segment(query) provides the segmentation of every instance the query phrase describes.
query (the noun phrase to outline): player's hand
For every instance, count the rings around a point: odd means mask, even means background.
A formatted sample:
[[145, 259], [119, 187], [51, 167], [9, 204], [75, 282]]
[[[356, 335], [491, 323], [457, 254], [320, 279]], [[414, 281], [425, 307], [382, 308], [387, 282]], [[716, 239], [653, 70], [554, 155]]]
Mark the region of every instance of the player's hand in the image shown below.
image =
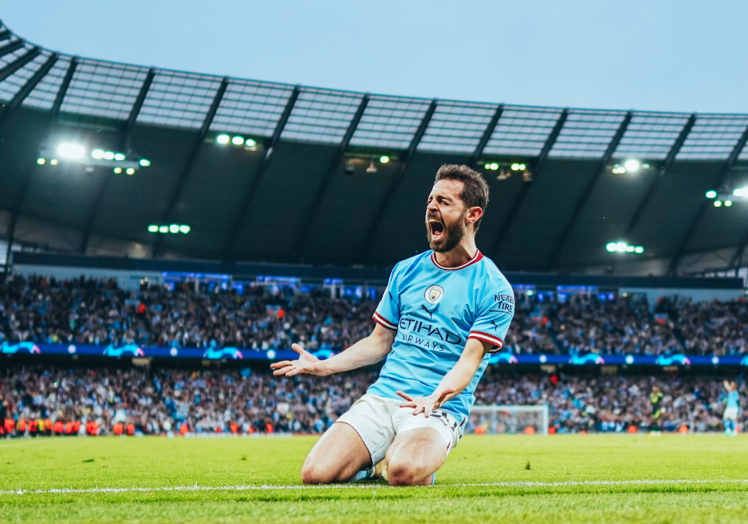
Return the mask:
[[413, 416], [423, 413], [425, 417], [429, 417], [431, 413], [440, 408], [450, 394], [454, 393], [455, 389], [447, 388], [446, 389], [438, 390], [431, 395], [424, 397], [412, 397], [401, 391], [397, 391], [397, 394], [407, 401], [399, 405], [402, 408], [413, 408]]
[[287, 360], [271, 364], [271, 368], [275, 370], [272, 374], [276, 375], [282, 375], [287, 377], [291, 377], [303, 373], [315, 375], [325, 375], [325, 368], [323, 362], [321, 361], [298, 344], [293, 344], [291, 348], [299, 354], [299, 359], [291, 361]]

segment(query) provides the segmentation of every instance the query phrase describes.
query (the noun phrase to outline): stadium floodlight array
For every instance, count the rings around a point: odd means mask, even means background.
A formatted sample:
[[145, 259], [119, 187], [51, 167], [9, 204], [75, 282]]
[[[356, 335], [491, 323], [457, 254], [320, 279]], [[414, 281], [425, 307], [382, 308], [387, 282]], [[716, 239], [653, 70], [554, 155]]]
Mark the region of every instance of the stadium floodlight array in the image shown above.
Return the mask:
[[61, 161], [85, 165], [87, 168], [98, 167], [110, 167], [114, 164], [113, 173], [118, 174], [124, 172], [129, 175], [134, 175], [138, 169], [151, 166], [150, 160], [138, 157], [132, 153], [128, 154], [100, 149], [92, 149], [89, 154], [85, 145], [72, 142], [60, 142], [55, 149], [43, 146], [37, 159], [37, 165], [45, 165], [49, 157], [49, 164], [56, 167]]
[[734, 201], [748, 198], [748, 187], [740, 187], [732, 190], [726, 189], [720, 192], [714, 190], [710, 190], [705, 193], [706, 198], [713, 200], [713, 206], [717, 208], [723, 207], [730, 207], [733, 205]]
[[606, 245], [607, 251], [611, 253], [625, 253], [644, 254], [644, 246], [639, 246], [629, 245], [625, 242], [620, 241], [618, 242], [611, 242]]
[[624, 174], [628, 172], [634, 173], [639, 171], [641, 169], [649, 169], [651, 166], [647, 163], [643, 163], [638, 160], [634, 159], [630, 159], [621, 164], [615, 164], [612, 169], [612, 173], [617, 174]]
[[227, 134], [220, 134], [216, 136], [216, 143], [223, 145], [232, 144], [238, 146], [245, 146], [253, 150], [256, 148], [257, 144], [256, 140], [249, 138], [245, 138], [240, 135], [234, 135], [233, 137]]
[[493, 162], [489, 161], [484, 164], [484, 168], [488, 171], [495, 171], [500, 170], [496, 180], [503, 181], [511, 177], [511, 172], [521, 172], [523, 182], [532, 182], [533, 179], [526, 163], [514, 162], [505, 166], [497, 162]]
[[163, 225], [152, 224], [148, 226], [148, 232], [152, 233], [171, 234], [187, 234], [191, 231], [191, 227], [188, 225], [181, 225], [177, 224]]
[[[513, 171], [523, 171], [527, 169], [527, 165], [524, 163], [515, 163], [510, 164], [510, 169]], [[490, 163], [485, 163], [484, 167], [486, 170], [490, 170], [495, 171], [501, 169], [501, 164], [494, 162], [488, 162]]]

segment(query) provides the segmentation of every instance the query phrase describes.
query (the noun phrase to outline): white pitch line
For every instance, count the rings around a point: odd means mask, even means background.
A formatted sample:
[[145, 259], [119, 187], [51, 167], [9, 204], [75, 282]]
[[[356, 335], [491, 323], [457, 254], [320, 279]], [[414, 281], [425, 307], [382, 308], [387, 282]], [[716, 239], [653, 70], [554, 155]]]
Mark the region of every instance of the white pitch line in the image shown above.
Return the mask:
[[[332, 485], [276, 485], [207, 486], [145, 487], [115, 488], [93, 488], [85, 489], [59, 488], [44, 490], [27, 490], [23, 489], [9, 490], [0, 490], [0, 495], [59, 494], [123, 493], [140, 492], [181, 492], [204, 491], [258, 491], [291, 490], [338, 489], [386, 489], [392, 486], [377, 484], [334, 484]], [[651, 479], [653, 480], [595, 481], [570, 481], [548, 482], [519, 481], [515, 482], [476, 483], [446, 484], [431, 486], [436, 488], [463, 487], [554, 487], [607, 486], [648, 485], [687, 485], [710, 484], [748, 484], [748, 479], [725, 479], [703, 480], [679, 479]]]

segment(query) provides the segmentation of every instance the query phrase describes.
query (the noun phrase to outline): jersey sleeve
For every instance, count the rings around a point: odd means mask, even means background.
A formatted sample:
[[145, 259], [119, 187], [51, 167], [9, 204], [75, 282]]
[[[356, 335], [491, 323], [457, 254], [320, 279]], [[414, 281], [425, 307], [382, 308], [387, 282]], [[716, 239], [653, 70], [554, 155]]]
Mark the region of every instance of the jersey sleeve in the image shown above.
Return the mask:
[[475, 339], [492, 344], [492, 348], [489, 352], [493, 353], [501, 350], [510, 324], [514, 314], [514, 293], [508, 283], [498, 289], [494, 288], [491, 294], [483, 297], [478, 310], [476, 318], [467, 339]]
[[373, 316], [374, 320], [385, 328], [395, 331], [397, 331], [400, 318], [400, 307], [398, 287], [398, 264], [393, 269], [387, 286], [384, 292], [381, 300]]

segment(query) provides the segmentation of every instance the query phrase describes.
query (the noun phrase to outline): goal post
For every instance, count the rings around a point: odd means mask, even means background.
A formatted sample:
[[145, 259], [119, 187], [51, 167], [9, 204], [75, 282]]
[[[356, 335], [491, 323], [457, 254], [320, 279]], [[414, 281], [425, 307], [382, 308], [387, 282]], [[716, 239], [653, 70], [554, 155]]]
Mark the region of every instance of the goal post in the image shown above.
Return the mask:
[[478, 434], [537, 434], [548, 435], [549, 425], [549, 408], [547, 404], [540, 405], [477, 405], [473, 406], [468, 422], [467, 432]]

